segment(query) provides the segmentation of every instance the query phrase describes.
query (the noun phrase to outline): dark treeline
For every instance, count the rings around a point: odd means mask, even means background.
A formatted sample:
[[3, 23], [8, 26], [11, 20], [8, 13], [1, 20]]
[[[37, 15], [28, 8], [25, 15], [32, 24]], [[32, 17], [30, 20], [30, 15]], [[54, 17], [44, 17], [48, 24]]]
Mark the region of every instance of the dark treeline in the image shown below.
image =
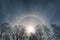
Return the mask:
[[[24, 34], [24, 29], [22, 27], [24, 27], [25, 26], [19, 25], [19, 27], [16, 26], [16, 25], [14, 29], [13, 28], [11, 28], [11, 25], [9, 23], [4, 23], [2, 25], [0, 25], [0, 40], [25, 40], [27, 38], [28, 39], [28, 37], [26, 36], [26, 34]], [[51, 24], [52, 27], [55, 34], [54, 36], [55, 36], [56, 40], [59, 40], [60, 39], [60, 26], [55, 24]], [[38, 40], [35, 35], [32, 35], [32, 37], [29, 38], [29, 40]], [[19, 27], [21, 28], [21, 31], [19, 31]], [[40, 40], [42, 40], [41, 38]], [[13, 30], [15, 30], [13, 31]], [[13, 29], [13, 30], [12, 30]]]
[[60, 25], [52, 24], [51, 25], [53, 28], [56, 38], [56, 40], [60, 40]]

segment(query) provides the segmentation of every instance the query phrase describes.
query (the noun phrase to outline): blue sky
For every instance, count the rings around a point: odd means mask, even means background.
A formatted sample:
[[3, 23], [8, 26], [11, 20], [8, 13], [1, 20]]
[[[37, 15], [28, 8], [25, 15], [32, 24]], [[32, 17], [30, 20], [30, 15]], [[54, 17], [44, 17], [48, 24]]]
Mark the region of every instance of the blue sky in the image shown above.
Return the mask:
[[60, 25], [60, 1], [58, 0], [0, 0], [0, 24], [5, 22], [10, 21], [16, 16], [20, 15], [29, 14], [31, 12], [38, 12], [40, 13], [36, 13], [40, 15], [41, 14], [45, 16], [50, 24], [53, 24], [51, 23], [55, 24]]

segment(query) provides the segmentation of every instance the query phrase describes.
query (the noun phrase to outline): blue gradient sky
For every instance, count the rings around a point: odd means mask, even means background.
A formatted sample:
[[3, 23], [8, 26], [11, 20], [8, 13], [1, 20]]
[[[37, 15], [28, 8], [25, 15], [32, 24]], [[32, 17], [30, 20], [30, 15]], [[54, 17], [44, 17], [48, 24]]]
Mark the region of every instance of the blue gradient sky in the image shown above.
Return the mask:
[[1, 24], [8, 21], [10, 22], [15, 16], [21, 15], [28, 14], [32, 12], [40, 12], [35, 14], [37, 14], [41, 15], [41, 14], [46, 17], [49, 23], [51, 24], [55, 23], [54, 24], [60, 25], [60, 1], [58, 0], [0, 0], [0, 24]]

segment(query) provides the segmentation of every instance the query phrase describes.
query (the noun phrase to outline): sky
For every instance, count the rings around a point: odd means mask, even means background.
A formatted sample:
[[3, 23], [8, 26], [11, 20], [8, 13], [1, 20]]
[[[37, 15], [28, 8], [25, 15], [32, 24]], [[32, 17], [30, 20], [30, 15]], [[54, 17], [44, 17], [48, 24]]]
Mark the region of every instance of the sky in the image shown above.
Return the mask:
[[60, 25], [60, 1], [58, 0], [0, 0], [0, 24], [1, 24], [5, 22], [10, 22], [17, 16], [19, 16], [27, 14], [36, 14], [45, 16], [47, 18], [47, 22], [50, 24], [55, 24]]

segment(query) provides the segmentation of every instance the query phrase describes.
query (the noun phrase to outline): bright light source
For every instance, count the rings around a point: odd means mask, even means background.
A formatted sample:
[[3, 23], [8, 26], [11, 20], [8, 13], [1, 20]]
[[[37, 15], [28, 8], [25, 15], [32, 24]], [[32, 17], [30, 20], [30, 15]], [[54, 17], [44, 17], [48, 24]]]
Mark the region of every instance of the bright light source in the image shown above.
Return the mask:
[[30, 36], [32, 32], [33, 35], [35, 32], [35, 27], [31, 26], [29, 26], [25, 28], [26, 32], [26, 33], [29, 37]]

